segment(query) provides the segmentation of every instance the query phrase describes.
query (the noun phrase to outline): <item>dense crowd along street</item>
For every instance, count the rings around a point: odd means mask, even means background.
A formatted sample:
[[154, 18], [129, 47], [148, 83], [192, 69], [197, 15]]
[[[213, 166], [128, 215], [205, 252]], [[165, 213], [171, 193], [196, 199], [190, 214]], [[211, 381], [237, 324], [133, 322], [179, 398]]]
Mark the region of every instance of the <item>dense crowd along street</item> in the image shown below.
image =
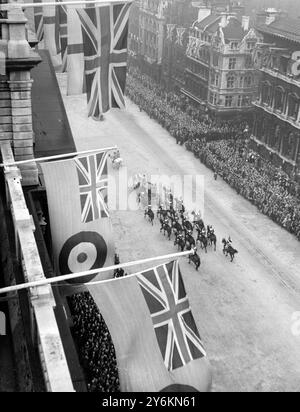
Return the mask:
[[233, 120], [231, 125], [227, 122], [223, 124], [215, 123], [202, 115], [192, 107], [186, 104], [186, 99], [178, 96], [174, 93], [168, 93], [164, 91], [150, 78], [140, 73], [135, 67], [129, 72], [127, 84], [127, 94], [136, 104], [169, 131], [178, 143], [184, 144], [187, 149], [193, 152], [196, 157], [219, 175], [240, 194], [257, 206], [260, 211], [292, 233], [300, 240], [300, 207], [299, 203], [300, 189], [299, 184], [290, 179], [288, 175], [268, 162], [262, 161], [254, 154], [247, 150], [245, 131], [247, 124]]
[[78, 293], [69, 298], [69, 304], [73, 321], [73, 331], [79, 350], [80, 359], [85, 375], [87, 383], [87, 388], [89, 392], [120, 392], [119, 380], [114, 347], [107, 327], [94, 301], [89, 292]]

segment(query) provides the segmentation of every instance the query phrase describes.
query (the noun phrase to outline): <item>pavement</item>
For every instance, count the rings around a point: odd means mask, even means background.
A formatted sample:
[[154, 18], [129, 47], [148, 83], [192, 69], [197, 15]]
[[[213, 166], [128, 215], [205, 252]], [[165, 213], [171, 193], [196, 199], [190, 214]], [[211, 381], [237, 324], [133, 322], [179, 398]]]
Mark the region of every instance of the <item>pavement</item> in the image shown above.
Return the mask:
[[[192, 154], [176, 144], [175, 140], [160, 126], [128, 100], [126, 111], [113, 110], [105, 115], [105, 121], [98, 122], [87, 117], [86, 96], [66, 96], [66, 78], [64, 74], [57, 75], [77, 150], [91, 149], [117, 145], [129, 174], [143, 173], [175, 175], [202, 175], [204, 179], [204, 221], [214, 226], [218, 239], [217, 251], [209, 250], [207, 254], [200, 252], [202, 263], [199, 273], [188, 263], [186, 257], [180, 261], [186, 288], [197, 324], [213, 368], [214, 380], [213, 391], [222, 392], [259, 391], [300, 391], [300, 333], [293, 319], [300, 310], [300, 243], [291, 235], [257, 210], [252, 204], [241, 197], [222, 180], [215, 181], [212, 172], [199, 162]], [[115, 211], [111, 212], [116, 246], [122, 262], [170, 253], [177, 251], [172, 242], [167, 241], [160, 232], [157, 220], [153, 227], [144, 219], [142, 210], [132, 211]], [[220, 239], [229, 235], [233, 238], [234, 246], [239, 252], [233, 264], [223, 254]], [[199, 185], [194, 191], [203, 190]]]

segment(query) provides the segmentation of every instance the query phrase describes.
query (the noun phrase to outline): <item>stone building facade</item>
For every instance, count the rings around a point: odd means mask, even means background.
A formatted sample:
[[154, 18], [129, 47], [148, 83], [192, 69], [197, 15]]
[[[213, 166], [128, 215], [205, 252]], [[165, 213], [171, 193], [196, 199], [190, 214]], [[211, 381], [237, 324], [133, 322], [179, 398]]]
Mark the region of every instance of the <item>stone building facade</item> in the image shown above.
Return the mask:
[[294, 20], [277, 14], [273, 9], [259, 16], [256, 28], [264, 38], [263, 43], [258, 46], [255, 51], [255, 62], [260, 71], [260, 85], [258, 98], [254, 103], [255, 109], [255, 120], [253, 132], [251, 139], [251, 146], [258, 151], [261, 156], [284, 168], [290, 174], [299, 174], [300, 162], [300, 37], [300, 27], [299, 20]]
[[139, 41], [140, 45], [139, 50], [140, 57], [139, 61], [141, 66], [142, 71], [148, 74], [156, 80], [160, 81], [162, 61], [165, 24], [165, 17], [164, 12], [168, 4], [168, 0], [140, 0], [139, 7]]
[[184, 92], [194, 100], [199, 102], [202, 106], [207, 108], [211, 115], [219, 117], [228, 117], [233, 114], [250, 115], [253, 110], [252, 101], [256, 97], [258, 81], [257, 72], [253, 65], [252, 55], [256, 44], [260, 37], [254, 29], [249, 27], [249, 17], [242, 15], [240, 7], [238, 12], [230, 8], [223, 12], [210, 8], [200, 7], [198, 18], [194, 23], [191, 29], [186, 53], [187, 59], [185, 83]]
[[[14, 8], [10, 6], [10, 9], [2, 11], [1, 22], [0, 55], [1, 62], [0, 85], [0, 142], [10, 142], [12, 146], [15, 160], [29, 160], [34, 158], [34, 141], [32, 121], [31, 86], [32, 88], [31, 69], [39, 63], [41, 59], [34, 51], [31, 46], [34, 46], [34, 42], [30, 44], [28, 40], [27, 21], [21, 8], [17, 4]], [[38, 171], [35, 162], [31, 162], [20, 166], [22, 174], [22, 185], [33, 185], [38, 184]]]

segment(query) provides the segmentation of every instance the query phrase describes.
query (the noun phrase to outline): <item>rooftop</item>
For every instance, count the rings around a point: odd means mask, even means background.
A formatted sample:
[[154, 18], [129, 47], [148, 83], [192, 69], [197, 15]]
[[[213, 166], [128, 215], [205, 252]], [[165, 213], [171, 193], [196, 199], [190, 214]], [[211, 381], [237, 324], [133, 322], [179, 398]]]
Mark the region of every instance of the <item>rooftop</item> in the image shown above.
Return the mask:
[[278, 37], [282, 37], [292, 41], [299, 42], [300, 44], [300, 19], [295, 19], [287, 17], [278, 17], [275, 21], [268, 25], [266, 24], [261, 24], [256, 27], [258, 30], [264, 33], [271, 34]]
[[[242, 40], [246, 33], [243, 28], [241, 23], [238, 19], [234, 17], [230, 17], [227, 26], [223, 28], [224, 35], [226, 40]], [[204, 19], [200, 22], [195, 22], [195, 27], [202, 31], [206, 31], [211, 34], [216, 33], [219, 28], [219, 25], [223, 17], [219, 14], [212, 14]]]

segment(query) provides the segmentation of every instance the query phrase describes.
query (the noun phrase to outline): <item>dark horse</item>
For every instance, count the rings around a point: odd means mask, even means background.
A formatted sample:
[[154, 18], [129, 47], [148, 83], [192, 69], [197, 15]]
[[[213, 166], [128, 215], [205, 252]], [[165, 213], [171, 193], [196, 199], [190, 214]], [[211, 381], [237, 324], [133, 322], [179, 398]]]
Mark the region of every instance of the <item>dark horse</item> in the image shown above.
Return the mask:
[[172, 228], [171, 227], [167, 221], [166, 219], [164, 222], [163, 220], [162, 226], [160, 230], [160, 231], [164, 230], [163, 231], [164, 236], [165, 235], [167, 231], [168, 239], [169, 240], [170, 240], [172, 232]]
[[207, 252], [208, 240], [206, 236], [204, 234], [200, 233], [198, 233], [197, 241], [201, 242], [200, 243], [201, 248], [205, 250], [206, 254]]
[[196, 246], [196, 243], [194, 238], [190, 233], [186, 233], [185, 238], [185, 243], [186, 245], [191, 247]]
[[154, 216], [155, 218], [154, 213], [150, 207], [149, 207], [145, 210], [144, 215], [145, 219], [148, 215], [149, 220], [153, 227]]
[[173, 221], [172, 228], [175, 234], [178, 233], [182, 232], [182, 227], [178, 221], [175, 221], [174, 223]]
[[237, 255], [238, 251], [231, 246], [226, 240], [227, 239], [222, 239], [223, 247], [223, 252], [226, 256], [227, 257], [229, 253], [231, 260], [232, 263], [233, 261], [236, 253]]
[[184, 251], [185, 246], [185, 242], [183, 237], [184, 236], [179, 234], [178, 236], [177, 234], [174, 242], [174, 246], [178, 245], [178, 249], [181, 249], [181, 251]]
[[195, 265], [196, 270], [198, 271], [199, 268], [201, 264], [201, 261], [199, 255], [197, 253], [197, 249], [194, 249], [194, 253], [189, 255], [189, 261], [188, 261], [189, 263], [193, 262]]
[[216, 235], [214, 233], [210, 232], [208, 235], [208, 239], [210, 243], [211, 247], [214, 243], [214, 251], [216, 251], [216, 247], [217, 239]]
[[185, 219], [182, 219], [182, 223], [184, 228], [189, 231], [193, 232], [193, 227], [192, 223]]
[[161, 218], [161, 217], [165, 218], [167, 215], [167, 210], [164, 210], [162, 206], [160, 205], [158, 208], [157, 213], [157, 217]]

